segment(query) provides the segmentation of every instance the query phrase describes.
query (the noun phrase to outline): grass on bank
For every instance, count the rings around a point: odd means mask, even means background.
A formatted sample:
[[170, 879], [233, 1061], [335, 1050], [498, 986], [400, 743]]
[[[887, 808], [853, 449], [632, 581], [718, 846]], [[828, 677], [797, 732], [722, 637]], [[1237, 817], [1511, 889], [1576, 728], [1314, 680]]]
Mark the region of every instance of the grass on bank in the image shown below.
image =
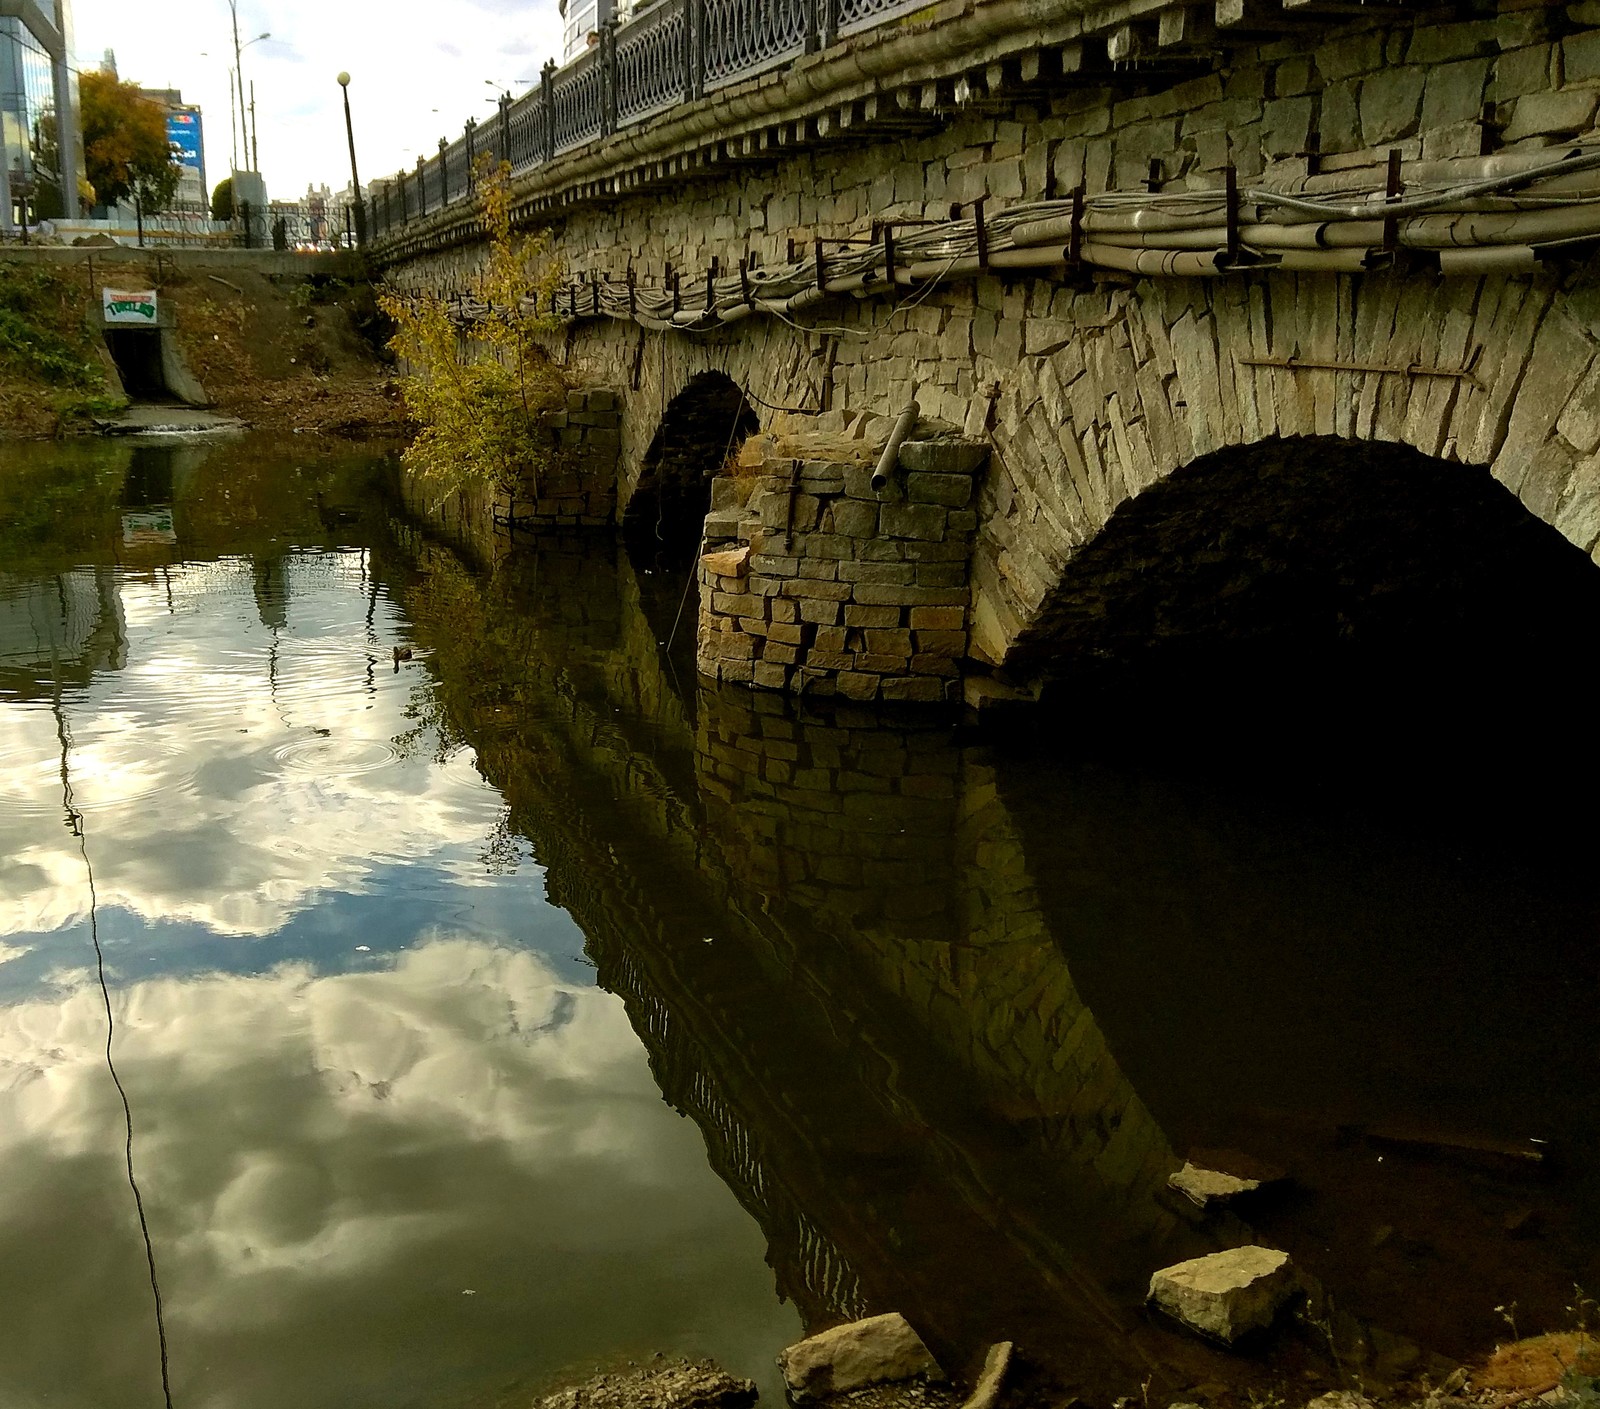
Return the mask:
[[119, 409], [124, 400], [110, 388], [87, 319], [87, 292], [83, 281], [53, 268], [0, 262], [0, 424], [33, 435], [59, 433], [91, 417]]

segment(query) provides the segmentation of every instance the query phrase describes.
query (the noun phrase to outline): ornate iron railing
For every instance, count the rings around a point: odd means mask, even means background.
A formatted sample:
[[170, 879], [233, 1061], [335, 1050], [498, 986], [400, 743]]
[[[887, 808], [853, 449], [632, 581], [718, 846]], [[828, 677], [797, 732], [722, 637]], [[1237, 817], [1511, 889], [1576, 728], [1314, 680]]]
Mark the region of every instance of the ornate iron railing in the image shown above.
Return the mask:
[[688, 0], [667, 0], [618, 32], [615, 48], [616, 110], [619, 126], [653, 115], [689, 96], [691, 80], [691, 50]]
[[804, 0], [704, 0], [704, 85], [707, 90], [721, 87], [790, 60], [806, 51], [808, 31], [815, 33], [813, 7]]
[[803, 54], [926, 7], [930, 0], [658, 0], [621, 27], [606, 26], [591, 49], [563, 68], [547, 65], [539, 85], [513, 102], [506, 98], [494, 116], [468, 130], [419, 167], [374, 184], [366, 206], [371, 233], [383, 237], [413, 219], [471, 198], [476, 186], [474, 163], [486, 154], [518, 174], [717, 89], [786, 65]]

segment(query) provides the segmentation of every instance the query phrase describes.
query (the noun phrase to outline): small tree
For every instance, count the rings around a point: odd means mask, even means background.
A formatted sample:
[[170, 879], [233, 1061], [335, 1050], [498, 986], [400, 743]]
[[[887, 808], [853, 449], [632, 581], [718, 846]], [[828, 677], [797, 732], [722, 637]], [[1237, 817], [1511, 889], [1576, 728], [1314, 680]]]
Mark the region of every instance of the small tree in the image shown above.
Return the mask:
[[557, 326], [553, 320], [530, 314], [523, 305], [530, 292], [548, 301], [560, 274], [555, 260], [545, 260], [543, 277], [533, 281], [528, 267], [545, 254], [545, 236], [518, 240], [512, 233], [509, 165], [480, 161], [478, 185], [489, 255], [478, 292], [488, 311], [463, 334], [444, 300], [432, 294], [411, 301], [386, 292], [379, 301], [398, 327], [390, 346], [407, 366], [403, 387], [407, 407], [422, 430], [404, 456], [409, 465], [446, 492], [474, 485], [515, 493], [529, 476], [535, 480], [552, 453], [549, 433], [540, 426], [537, 412], [554, 403], [564, 388], [559, 372], [551, 365], [537, 338]]
[[211, 217], [213, 221], [224, 223], [231, 222], [235, 214], [235, 207], [232, 176], [219, 182], [211, 195]]
[[80, 76], [80, 99], [86, 172], [100, 204], [112, 205], [134, 196], [146, 209], [160, 209], [172, 204], [181, 176], [167, 132], [165, 111], [160, 105], [142, 96], [135, 84], [121, 81], [109, 73], [87, 72]]

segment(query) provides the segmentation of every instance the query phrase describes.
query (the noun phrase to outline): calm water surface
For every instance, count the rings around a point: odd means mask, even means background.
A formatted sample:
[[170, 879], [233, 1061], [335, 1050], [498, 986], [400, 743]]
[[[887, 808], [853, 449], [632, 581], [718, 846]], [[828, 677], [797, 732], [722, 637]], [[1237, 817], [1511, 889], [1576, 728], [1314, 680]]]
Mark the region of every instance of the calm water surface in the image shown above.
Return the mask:
[[[816, 711], [695, 683], [682, 640], [666, 651], [683, 577], [632, 566], [607, 538], [472, 550], [423, 535], [395, 505], [380, 457], [246, 441], [211, 448], [27, 447], [0, 456], [0, 1402], [116, 1409], [162, 1402], [150, 1269], [125, 1160], [125, 1114], [108, 1066], [99, 945], [178, 1405], [435, 1406], [518, 1404], [557, 1375], [664, 1353], [713, 1354], [775, 1395], [771, 1356], [801, 1332], [869, 1311], [903, 1310], [958, 1372], [1004, 1335], [1094, 1402], [1137, 1391], [1213, 1399], [1264, 1374], [1410, 1373], [1492, 1342], [1513, 1299], [1526, 1326], [1560, 1322], [1574, 1282], [1597, 1286], [1592, 822], [1549, 826], [1552, 797], [1587, 780], [1581, 749], [1542, 794], [1505, 751], [1531, 748], [1545, 702], [1499, 718], [1494, 746], [1426, 715], [1445, 764], [1419, 771], [1417, 740], [1343, 750], [1350, 724], [1299, 700], [1296, 728], [1172, 729], [1216, 700], [1163, 701], [1148, 726], [1069, 709], [1032, 729], [961, 735], [946, 720]], [[1314, 1280], [1319, 1330], [1287, 1333], [1266, 1361], [1226, 1358], [1144, 1319], [1138, 1302], [1153, 1267], [1252, 1238], [1288, 1247]], [[1170, 1198], [1164, 1180], [1192, 1148], [1223, 1145], [1287, 1166], [1295, 1184], [1277, 1199], [1204, 1221]]]

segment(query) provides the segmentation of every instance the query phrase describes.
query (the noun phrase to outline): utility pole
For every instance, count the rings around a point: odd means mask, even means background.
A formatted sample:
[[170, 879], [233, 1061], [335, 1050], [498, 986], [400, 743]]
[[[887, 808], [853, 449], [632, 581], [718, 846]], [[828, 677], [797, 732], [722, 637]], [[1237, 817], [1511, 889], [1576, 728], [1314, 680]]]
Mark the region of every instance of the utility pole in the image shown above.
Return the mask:
[[253, 79], [250, 83], [250, 103], [251, 155], [252, 169], [260, 171], [258, 136], [256, 124], [256, 109]]
[[232, 32], [236, 58], [236, 66], [235, 71], [238, 91], [239, 123], [243, 140], [241, 144], [244, 157], [248, 162], [250, 155], [249, 133], [246, 124], [246, 110], [244, 81], [242, 71], [242, 51], [239, 35], [237, 7], [237, 0], [229, 0], [232, 24]]

